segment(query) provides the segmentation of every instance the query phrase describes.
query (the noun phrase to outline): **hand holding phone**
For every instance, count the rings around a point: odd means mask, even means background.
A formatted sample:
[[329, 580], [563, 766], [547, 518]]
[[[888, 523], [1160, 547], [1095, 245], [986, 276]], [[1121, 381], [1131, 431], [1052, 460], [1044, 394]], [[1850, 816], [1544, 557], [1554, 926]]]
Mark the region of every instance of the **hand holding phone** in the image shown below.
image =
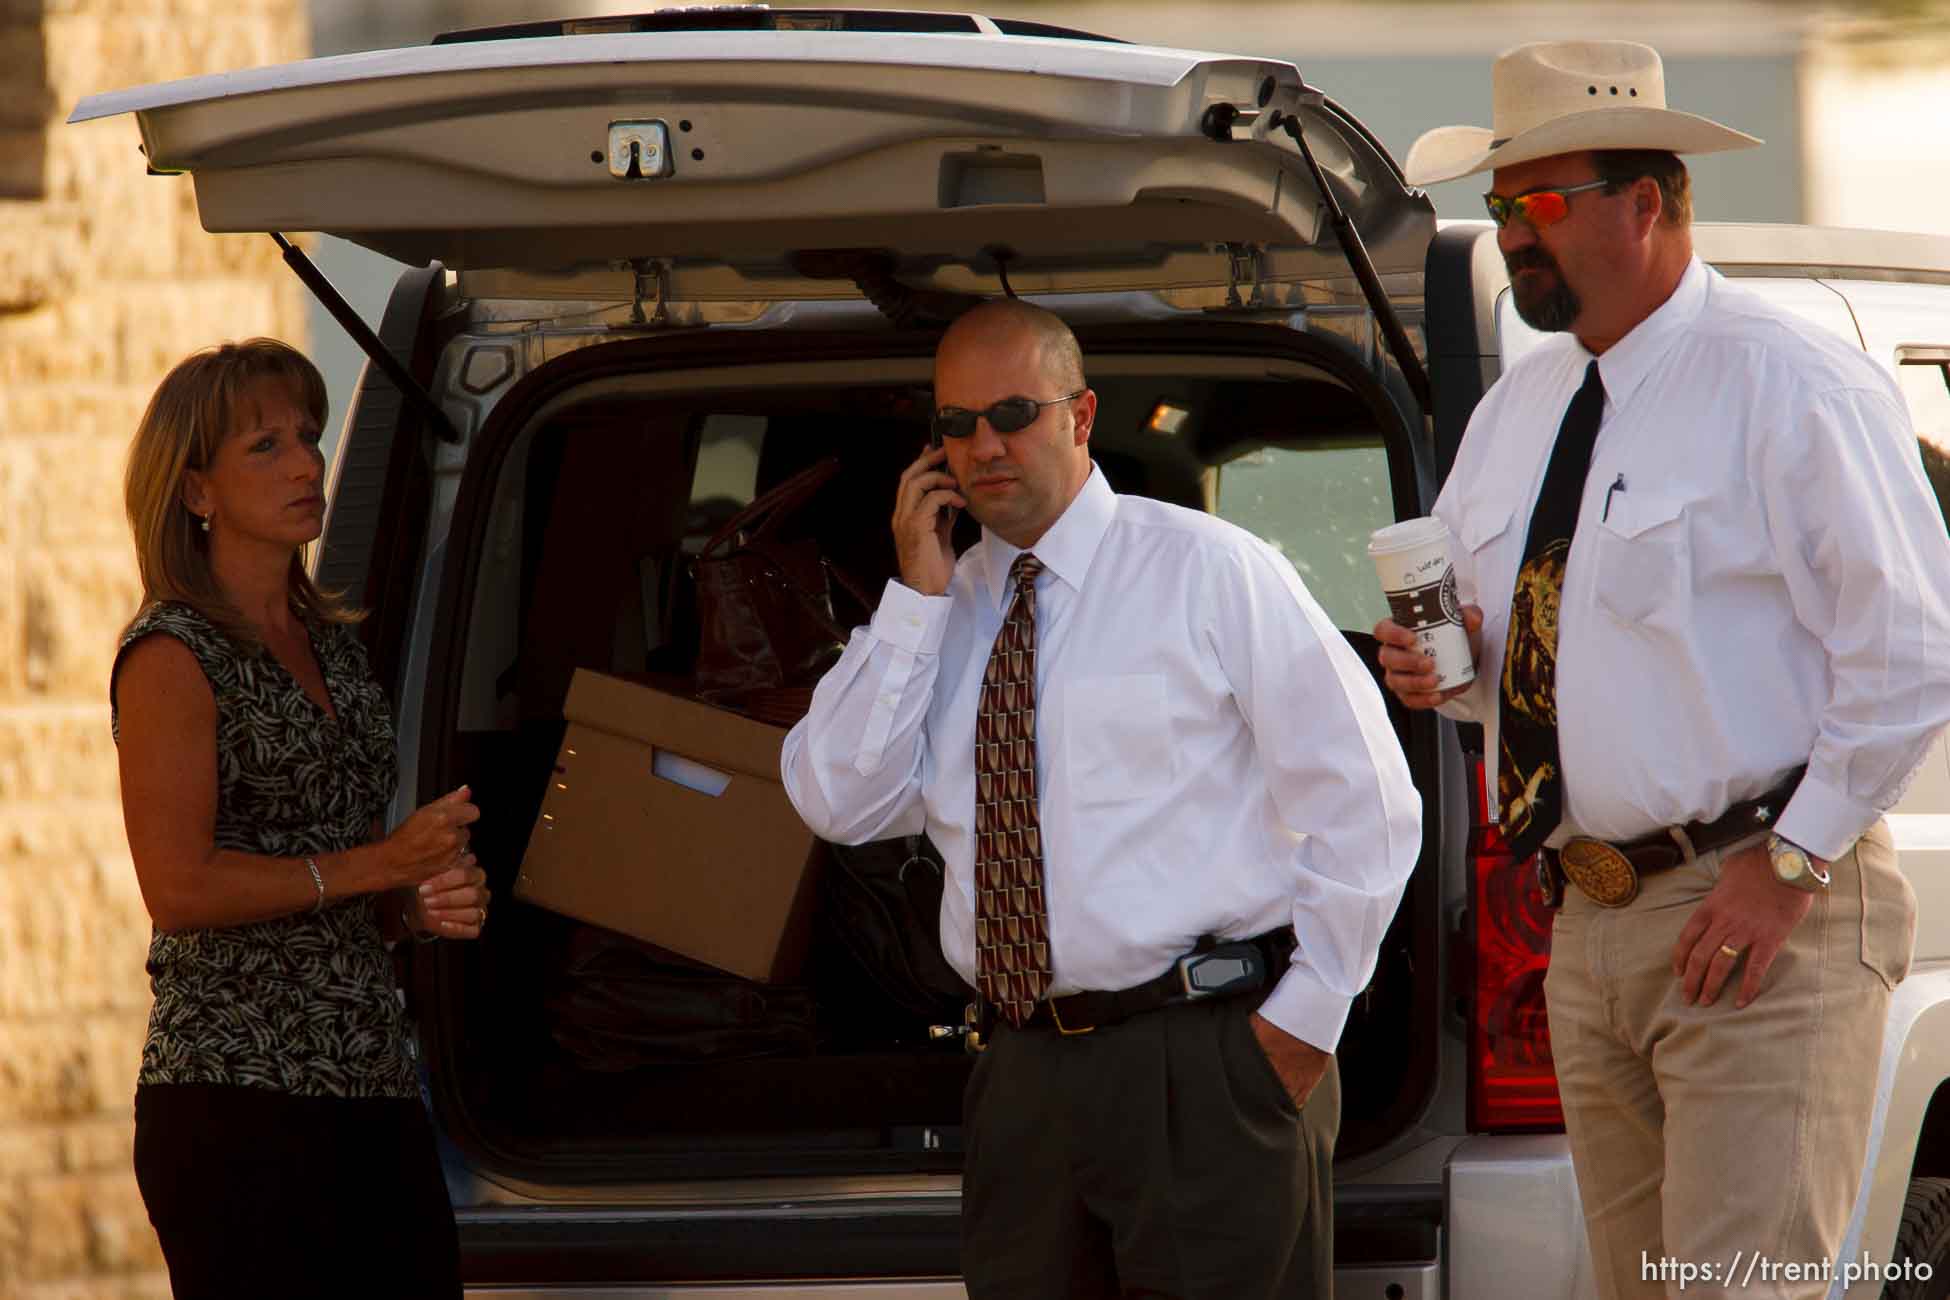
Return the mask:
[[947, 467], [945, 450], [931, 429], [930, 447], [901, 474], [892, 524], [903, 584], [927, 596], [944, 594], [953, 571], [954, 555], [950, 538], [956, 512], [967, 504]]

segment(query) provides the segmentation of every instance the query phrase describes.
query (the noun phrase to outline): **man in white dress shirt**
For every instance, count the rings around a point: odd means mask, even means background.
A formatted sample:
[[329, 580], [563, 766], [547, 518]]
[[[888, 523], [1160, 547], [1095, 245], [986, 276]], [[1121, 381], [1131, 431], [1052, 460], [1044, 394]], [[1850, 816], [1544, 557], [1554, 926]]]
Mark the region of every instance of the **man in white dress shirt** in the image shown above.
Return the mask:
[[1640, 44], [1605, 42], [1524, 45], [1496, 62], [1494, 129], [1448, 127], [1426, 134], [1409, 155], [1409, 181], [1423, 185], [1493, 169], [1489, 203], [1520, 315], [1555, 336], [1512, 365], [1478, 406], [1434, 511], [1451, 529], [1466, 622], [1479, 644], [1475, 683], [1441, 695], [1410, 634], [1389, 622], [1377, 628], [1388, 685], [1407, 704], [1483, 724], [1505, 834], [1520, 855], [1540, 846], [1540, 883], [1556, 912], [1545, 992], [1560, 1092], [1601, 1296], [1660, 1296], [1676, 1286], [1660, 1259], [1717, 1268], [1688, 1295], [1823, 1296], [1826, 1282], [1724, 1275], [1730, 1260], [1833, 1261], [1844, 1235], [1866, 1154], [1889, 993], [1908, 968], [1916, 908], [1883, 819], [1950, 715], [1950, 548], [1897, 387], [1859, 348], [1763, 303], [1692, 256], [1687, 171], [1676, 155], [1759, 144], [1714, 122], [1667, 110], [1658, 55]]
[[[1112, 492], [1088, 455], [1095, 405], [1072, 333], [1054, 314], [1007, 300], [975, 307], [947, 330], [936, 355], [936, 429], [946, 440], [903, 474], [892, 517], [902, 576], [818, 687], [809, 713], [784, 744], [784, 782], [800, 814], [821, 837], [848, 844], [927, 830], [948, 865], [940, 931], [947, 957], [981, 992], [996, 1022], [969, 1084], [963, 1205], [965, 1278], [975, 1300], [1152, 1296], [1205, 1300], [1294, 1300], [1331, 1294], [1331, 1157], [1340, 1104], [1332, 1054], [1420, 850], [1420, 801], [1373, 679], [1282, 557], [1250, 534], [1202, 513]], [[982, 539], [957, 560], [948, 542], [952, 513], [963, 508], [984, 525]]]

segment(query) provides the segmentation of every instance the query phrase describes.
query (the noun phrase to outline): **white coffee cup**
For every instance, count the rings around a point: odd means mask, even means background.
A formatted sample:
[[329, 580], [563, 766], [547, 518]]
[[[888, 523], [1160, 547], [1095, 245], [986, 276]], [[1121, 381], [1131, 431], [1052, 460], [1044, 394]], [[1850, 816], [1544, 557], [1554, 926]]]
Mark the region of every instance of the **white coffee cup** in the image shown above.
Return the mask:
[[1384, 527], [1373, 532], [1368, 547], [1394, 622], [1414, 632], [1422, 648], [1435, 660], [1438, 689], [1444, 691], [1472, 682], [1476, 674], [1468, 637], [1463, 622], [1449, 550], [1449, 533], [1444, 523], [1433, 517], [1420, 517]]

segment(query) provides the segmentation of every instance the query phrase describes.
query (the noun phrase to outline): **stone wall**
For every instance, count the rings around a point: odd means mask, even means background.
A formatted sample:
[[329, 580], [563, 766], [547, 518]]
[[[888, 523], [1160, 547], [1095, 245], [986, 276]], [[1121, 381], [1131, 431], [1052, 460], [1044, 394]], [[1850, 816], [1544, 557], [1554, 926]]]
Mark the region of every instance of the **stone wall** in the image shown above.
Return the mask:
[[33, 1300], [168, 1296], [166, 1277], [131, 1171], [131, 1095], [149, 997], [143, 962], [149, 930], [123, 835], [105, 689], [116, 634], [139, 597], [119, 482], [128, 441], [154, 383], [186, 351], [226, 339], [269, 333], [303, 344], [303, 296], [267, 237], [211, 237], [200, 229], [189, 179], [146, 176], [132, 118], [72, 127], [61, 124], [79, 97], [96, 91], [304, 57], [309, 32], [300, 0], [0, 0], [0, 1299]]

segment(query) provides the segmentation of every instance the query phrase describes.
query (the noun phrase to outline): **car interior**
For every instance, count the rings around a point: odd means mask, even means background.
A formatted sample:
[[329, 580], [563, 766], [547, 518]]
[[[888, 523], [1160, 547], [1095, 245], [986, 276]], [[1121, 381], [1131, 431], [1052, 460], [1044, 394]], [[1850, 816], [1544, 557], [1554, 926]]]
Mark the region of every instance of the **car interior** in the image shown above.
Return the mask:
[[[522, 859], [564, 734], [563, 701], [576, 669], [593, 669], [685, 694], [697, 640], [687, 562], [741, 507], [815, 461], [835, 457], [841, 469], [789, 525], [874, 598], [898, 570], [888, 524], [896, 480], [924, 447], [931, 404], [925, 355], [843, 367], [785, 361], [690, 375], [650, 369], [577, 385], [523, 414], [507, 410], [506, 451], [461, 488], [478, 501], [480, 550], [459, 612], [452, 710], [427, 719], [451, 777], [472, 782], [483, 816], [473, 842], [502, 900]], [[950, 1017], [924, 1018], [886, 996], [822, 906], [798, 978], [773, 986], [739, 980], [537, 906], [510, 900], [483, 941], [440, 956], [455, 967], [434, 1051], [460, 1054], [465, 1123], [448, 1126], [506, 1154], [575, 1168], [578, 1180], [635, 1180], [666, 1173], [911, 1172], [958, 1168], [961, 1093], [972, 1059]], [[1374, 672], [1372, 623], [1383, 610], [1364, 547], [1369, 531], [1396, 518], [1389, 446], [1370, 409], [1339, 376], [1293, 359], [1097, 354], [1086, 340], [1090, 380], [1101, 398], [1091, 455], [1114, 489], [1222, 514], [1258, 532], [1289, 557]], [[1410, 1019], [1431, 1014], [1414, 977], [1431, 944], [1417, 908], [1403, 908], [1342, 1043], [1343, 1153], [1379, 1144], [1421, 1103], [1433, 1066]], [[848, 627], [870, 616], [836, 585], [832, 607]], [[958, 549], [979, 535], [966, 516], [954, 529]], [[608, 1033], [631, 1014], [668, 1020]], [[1391, 716], [1406, 740], [1410, 720], [1391, 700]], [[728, 1018], [753, 1032], [723, 1033]]]

